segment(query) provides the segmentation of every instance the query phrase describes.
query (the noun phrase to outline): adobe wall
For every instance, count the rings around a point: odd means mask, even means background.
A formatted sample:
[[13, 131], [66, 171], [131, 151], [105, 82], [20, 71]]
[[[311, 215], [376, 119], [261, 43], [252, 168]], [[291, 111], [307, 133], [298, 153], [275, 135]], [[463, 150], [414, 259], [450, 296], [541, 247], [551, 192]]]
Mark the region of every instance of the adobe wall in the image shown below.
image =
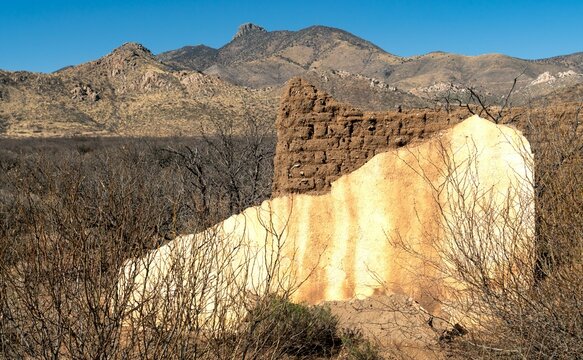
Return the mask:
[[323, 91], [318, 90], [301, 78], [293, 78], [288, 83], [282, 95], [276, 126], [278, 139], [274, 164], [275, 166], [273, 196], [277, 196], [290, 193], [304, 193], [317, 194], [329, 191], [331, 182], [344, 175], [356, 170], [375, 155], [388, 149], [400, 147], [427, 137], [458, 122], [467, 117], [469, 113], [461, 109], [456, 112], [435, 111], [430, 109], [380, 112], [365, 112], [346, 104], [339, 103]]

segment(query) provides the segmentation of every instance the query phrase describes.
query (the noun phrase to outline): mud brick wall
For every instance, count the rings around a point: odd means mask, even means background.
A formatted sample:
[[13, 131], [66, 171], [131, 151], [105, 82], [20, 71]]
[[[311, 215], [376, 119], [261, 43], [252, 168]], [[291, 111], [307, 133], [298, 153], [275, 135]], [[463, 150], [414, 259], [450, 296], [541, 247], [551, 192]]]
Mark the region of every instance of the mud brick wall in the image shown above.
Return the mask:
[[282, 97], [276, 124], [278, 141], [274, 163], [275, 169], [273, 195], [277, 196], [290, 193], [307, 193], [314, 194], [323, 193], [329, 190], [331, 182], [343, 175], [352, 172], [378, 153], [419, 141], [466, 118], [470, 114], [461, 110], [457, 112], [434, 111], [430, 109], [382, 112], [366, 112], [336, 101], [324, 92], [318, 90], [301, 78], [294, 78], [289, 81]]

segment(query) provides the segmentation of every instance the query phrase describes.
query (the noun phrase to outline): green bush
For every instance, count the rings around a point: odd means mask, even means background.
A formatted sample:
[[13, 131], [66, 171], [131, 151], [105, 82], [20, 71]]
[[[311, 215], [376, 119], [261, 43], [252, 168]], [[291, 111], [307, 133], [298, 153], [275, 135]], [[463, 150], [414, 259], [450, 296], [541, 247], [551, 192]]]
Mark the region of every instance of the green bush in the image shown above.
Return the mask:
[[282, 297], [272, 296], [261, 302], [250, 312], [248, 319], [250, 340], [255, 347], [260, 346], [273, 349], [277, 353], [296, 356], [330, 356], [339, 350], [342, 342], [338, 334], [338, 320], [331, 312], [329, 308], [324, 306], [308, 306], [301, 304], [295, 304]]
[[355, 360], [375, 360], [382, 359], [376, 347], [367, 340], [364, 337], [362, 333], [359, 329], [346, 329], [342, 331], [341, 339], [343, 347], [348, 359]]

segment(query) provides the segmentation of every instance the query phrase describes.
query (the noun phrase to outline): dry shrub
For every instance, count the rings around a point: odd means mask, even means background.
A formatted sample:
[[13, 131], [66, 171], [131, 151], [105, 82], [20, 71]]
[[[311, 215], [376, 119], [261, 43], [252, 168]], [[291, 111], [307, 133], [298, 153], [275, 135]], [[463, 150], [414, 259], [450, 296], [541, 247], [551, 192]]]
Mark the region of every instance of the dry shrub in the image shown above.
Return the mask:
[[145, 170], [144, 158], [138, 153], [129, 152], [114, 159], [107, 153], [90, 161], [79, 156], [62, 158], [31, 157], [14, 175], [9, 184], [12, 196], [8, 204], [2, 204], [2, 212], [8, 215], [10, 221], [3, 224], [1, 244], [3, 262], [0, 269], [0, 280], [2, 293], [0, 328], [3, 354], [9, 358], [106, 357], [120, 349], [120, 336], [124, 299], [117, 295], [117, 273], [127, 257], [138, 255], [163, 241], [162, 229], [172, 229], [173, 225], [166, 201], [176, 199], [169, 188], [163, 189], [152, 173]]
[[[142, 257], [182, 231], [195, 232], [211, 221], [219, 221], [239, 206], [247, 206], [268, 196], [270, 189], [270, 158], [258, 160], [243, 151], [231, 155], [238, 169], [231, 178], [243, 184], [247, 174], [257, 172], [253, 189], [234, 189], [242, 194], [240, 203], [218, 206], [204, 218], [194, 210], [201, 193], [192, 184], [191, 174], [174, 156], [161, 157], [170, 146], [164, 143], [112, 139], [108, 140], [92, 140], [6, 141], [0, 158], [0, 238], [0, 358], [236, 358], [237, 351], [243, 346], [235, 326], [227, 326], [223, 314], [218, 311], [212, 316], [217, 332], [209, 332], [206, 324], [196, 323], [197, 314], [189, 312], [194, 286], [180, 289], [172, 297], [149, 299], [169, 308], [184, 305], [182, 313], [173, 313], [160, 321], [154, 320], [160, 312], [142, 310], [134, 326], [127, 326], [127, 315], [131, 302], [132, 287], [119, 291], [119, 270], [129, 259]], [[215, 170], [205, 172], [205, 181], [213, 185], [207, 195], [209, 200], [229, 198], [228, 189], [215, 178], [221, 169], [213, 163], [215, 152], [198, 158], [202, 167]], [[232, 148], [245, 148], [246, 140], [231, 138]], [[272, 148], [272, 140], [254, 144], [265, 152]], [[199, 274], [199, 284], [209, 283], [211, 274]], [[190, 149], [208, 145], [199, 139], [190, 142]], [[172, 140], [172, 148], [183, 150], [179, 141]], [[214, 254], [210, 251], [199, 255], [213, 260]], [[220, 299], [226, 308], [233, 299]], [[246, 156], [244, 161], [237, 160], [237, 156]]]
[[[466, 358], [542, 358], [570, 359], [581, 358], [583, 347], [583, 253], [583, 137], [577, 113], [574, 119], [554, 119], [547, 117], [526, 117], [522, 119], [525, 133], [533, 147], [535, 176], [533, 183], [535, 197], [531, 200], [520, 196], [521, 189], [512, 189], [517, 197], [508, 200], [517, 201], [519, 212], [531, 208], [535, 209], [533, 222], [525, 221], [525, 216], [491, 207], [477, 216], [465, 206], [458, 206], [456, 216], [441, 214], [446, 224], [444, 231], [454, 238], [448, 249], [438, 249], [451, 267], [440, 267], [446, 277], [451, 277], [464, 284], [456, 293], [464, 302], [453, 310], [464, 317], [467, 334], [447, 338], [443, 345], [450, 355]], [[490, 273], [488, 263], [501, 254], [490, 252], [495, 248], [507, 249], [518, 246], [518, 252], [505, 252], [495, 277]], [[454, 187], [450, 198], [458, 200], [465, 190]], [[476, 224], [483, 224], [478, 231], [474, 231]], [[489, 214], [498, 214], [497, 221]]]

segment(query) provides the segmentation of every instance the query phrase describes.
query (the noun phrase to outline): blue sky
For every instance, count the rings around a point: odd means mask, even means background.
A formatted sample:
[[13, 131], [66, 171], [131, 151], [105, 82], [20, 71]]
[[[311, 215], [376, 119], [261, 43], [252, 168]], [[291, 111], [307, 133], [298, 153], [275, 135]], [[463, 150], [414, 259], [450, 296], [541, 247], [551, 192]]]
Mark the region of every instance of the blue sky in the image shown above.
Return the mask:
[[251, 21], [270, 30], [297, 30], [316, 24], [341, 28], [376, 44], [388, 52], [402, 56], [416, 55], [438, 50], [469, 55], [475, 55], [495, 52], [523, 58], [540, 58], [583, 51], [583, 0], [459, 1], [366, 1], [288, 0], [284, 2], [273, 1], [240, 1], [84, 0], [0, 0], [0, 69], [49, 72], [68, 65], [81, 63], [98, 58], [125, 42], [132, 41], [142, 43], [155, 53], [201, 43], [217, 48], [230, 41], [239, 25]]

